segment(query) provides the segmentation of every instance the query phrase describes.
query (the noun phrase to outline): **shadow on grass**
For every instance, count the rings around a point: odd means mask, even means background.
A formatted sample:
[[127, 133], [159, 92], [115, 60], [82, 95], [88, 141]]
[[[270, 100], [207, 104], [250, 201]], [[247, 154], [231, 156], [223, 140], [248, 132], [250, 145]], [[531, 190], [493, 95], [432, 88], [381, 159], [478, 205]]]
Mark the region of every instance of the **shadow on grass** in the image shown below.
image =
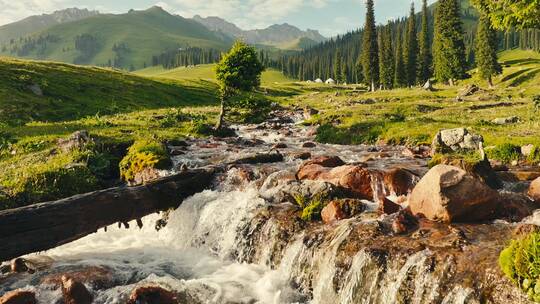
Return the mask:
[[536, 69], [524, 74], [522, 74], [514, 79], [512, 81], [509, 85], [509, 86], [516, 87], [521, 85], [533, 79], [540, 73], [540, 69]]
[[501, 82], [505, 82], [516, 78], [525, 73], [527, 73], [532, 70], [532, 68], [528, 68], [526, 69], [520, 70], [510, 74], [506, 76], [501, 79]]
[[526, 58], [524, 59], [520, 59], [510, 60], [502, 62], [502, 64], [507, 65], [518, 66], [523, 65], [536, 64], [540, 64], [540, 59]]

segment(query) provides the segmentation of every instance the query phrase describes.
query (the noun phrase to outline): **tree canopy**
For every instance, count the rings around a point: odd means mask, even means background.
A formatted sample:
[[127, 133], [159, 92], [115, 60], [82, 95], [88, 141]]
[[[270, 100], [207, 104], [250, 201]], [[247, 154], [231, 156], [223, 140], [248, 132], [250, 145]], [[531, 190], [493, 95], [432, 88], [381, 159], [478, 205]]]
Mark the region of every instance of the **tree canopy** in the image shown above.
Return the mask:
[[227, 54], [224, 54], [221, 60], [216, 67], [216, 78], [220, 86], [222, 92], [237, 91], [250, 91], [259, 86], [261, 81], [261, 74], [264, 70], [264, 67], [259, 60], [257, 52], [254, 47], [248, 45], [244, 42], [238, 40]]
[[473, 0], [473, 2], [477, 8], [487, 14], [493, 26], [497, 29], [508, 29], [513, 27], [522, 28], [540, 28], [540, 0], [499, 0], [495, 1], [491, 0]]

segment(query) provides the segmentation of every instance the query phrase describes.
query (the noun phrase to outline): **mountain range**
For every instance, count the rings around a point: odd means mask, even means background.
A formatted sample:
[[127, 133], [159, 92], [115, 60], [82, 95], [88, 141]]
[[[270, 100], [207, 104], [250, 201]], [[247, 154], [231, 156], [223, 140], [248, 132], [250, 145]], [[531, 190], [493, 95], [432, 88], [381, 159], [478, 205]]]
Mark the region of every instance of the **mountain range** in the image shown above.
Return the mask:
[[15, 57], [58, 61], [70, 63], [89, 65], [111, 66], [126, 69], [140, 69], [151, 64], [153, 56], [183, 48], [196, 47], [222, 51], [227, 50], [235, 39], [241, 38], [250, 43], [265, 47], [293, 50], [300, 50], [327, 39], [314, 30], [303, 31], [289, 24], [273, 25], [265, 29], [244, 31], [235, 25], [217, 17], [204, 18], [197, 16], [191, 19], [169, 13], [160, 7], [155, 6], [146, 10], [132, 10], [124, 14], [103, 14], [85, 9], [72, 8], [48, 14], [29, 17], [14, 23], [8, 24], [0, 27], [0, 54]]

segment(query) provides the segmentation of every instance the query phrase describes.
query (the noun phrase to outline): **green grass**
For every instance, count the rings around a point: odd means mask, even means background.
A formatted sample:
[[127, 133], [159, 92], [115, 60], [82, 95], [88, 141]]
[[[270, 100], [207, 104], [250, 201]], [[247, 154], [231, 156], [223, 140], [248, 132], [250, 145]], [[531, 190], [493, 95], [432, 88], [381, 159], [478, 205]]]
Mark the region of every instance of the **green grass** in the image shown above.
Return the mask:
[[[161, 66], [151, 67], [134, 72], [135, 74], [143, 76], [161, 79], [198, 79], [210, 81], [215, 81], [214, 64], [208, 64], [206, 65], [201, 65], [194, 67], [181, 67], [169, 70], [165, 69]], [[263, 86], [268, 85], [272, 85], [276, 83], [287, 83], [295, 81], [286, 77], [279, 71], [273, 69], [269, 69], [262, 73], [261, 81]]]

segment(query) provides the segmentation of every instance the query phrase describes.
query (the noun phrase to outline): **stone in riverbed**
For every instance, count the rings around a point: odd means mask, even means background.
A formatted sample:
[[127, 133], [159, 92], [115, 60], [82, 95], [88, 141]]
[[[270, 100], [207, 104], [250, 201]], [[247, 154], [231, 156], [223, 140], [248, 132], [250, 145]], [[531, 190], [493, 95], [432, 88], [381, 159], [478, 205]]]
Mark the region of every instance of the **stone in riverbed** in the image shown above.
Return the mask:
[[292, 159], [297, 159], [306, 160], [311, 158], [311, 153], [309, 152], [297, 152], [299, 153], [295, 153], [291, 154]]
[[384, 181], [386, 186], [388, 190], [392, 193], [392, 192], [398, 196], [405, 195], [412, 191], [412, 190], [420, 178], [414, 174], [414, 173], [406, 169], [400, 168], [396, 168], [384, 173]]
[[134, 290], [133, 291], [129, 299], [128, 304], [157, 304], [155, 303], [164, 304], [179, 304], [179, 300], [176, 294], [161, 287], [157, 286], [142, 286], [144, 287], [139, 287]]
[[540, 178], [536, 178], [531, 184], [528, 193], [529, 195], [535, 202], [540, 203]]
[[84, 284], [69, 277], [64, 275], [61, 279], [62, 281], [62, 291], [64, 302], [66, 304], [91, 304], [93, 300], [93, 295], [89, 292]]
[[316, 147], [316, 144], [313, 142], [306, 142], [301, 146], [304, 148], [312, 148]]
[[498, 192], [492, 189], [460, 168], [444, 165], [438, 165], [433, 168], [421, 179], [412, 192], [409, 201], [409, 206], [413, 215], [426, 218], [433, 221], [450, 222], [465, 222], [486, 220], [495, 218], [499, 207], [499, 197]]
[[322, 210], [321, 215], [323, 222], [327, 224], [338, 221], [344, 219], [350, 218], [364, 211], [366, 206], [359, 200], [353, 199], [342, 199], [340, 200], [333, 200]]
[[28, 291], [19, 290], [15, 290], [5, 294], [1, 297], [0, 298], [0, 304], [36, 304], [37, 302], [34, 292]]
[[379, 200], [379, 205], [378, 212], [381, 214], [388, 214], [388, 215], [396, 213], [400, 211], [401, 210], [401, 206], [397, 204], [385, 197], [380, 199]]

